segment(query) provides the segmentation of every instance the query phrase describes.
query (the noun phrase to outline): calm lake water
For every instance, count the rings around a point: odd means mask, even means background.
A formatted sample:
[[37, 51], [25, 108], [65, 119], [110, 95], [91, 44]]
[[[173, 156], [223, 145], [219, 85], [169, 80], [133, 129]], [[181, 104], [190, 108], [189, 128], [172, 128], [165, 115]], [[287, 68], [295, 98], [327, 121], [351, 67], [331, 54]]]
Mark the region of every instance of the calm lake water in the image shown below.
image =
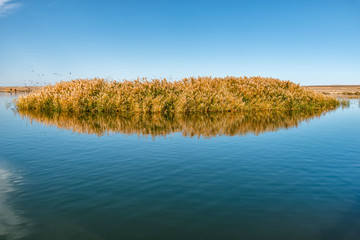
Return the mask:
[[0, 239], [84, 239], [88, 240], [95, 239], [245, 239], [360, 239], [360, 100], [352, 100], [349, 107], [322, 114], [314, 113], [306, 115], [265, 113], [238, 115], [197, 116], [192, 118], [164, 118], [160, 116], [117, 118], [100, 117], [93, 119], [82, 119], [69, 116], [45, 116], [28, 113], [17, 113], [12, 110], [11, 102], [17, 96], [3, 93], [0, 97]]

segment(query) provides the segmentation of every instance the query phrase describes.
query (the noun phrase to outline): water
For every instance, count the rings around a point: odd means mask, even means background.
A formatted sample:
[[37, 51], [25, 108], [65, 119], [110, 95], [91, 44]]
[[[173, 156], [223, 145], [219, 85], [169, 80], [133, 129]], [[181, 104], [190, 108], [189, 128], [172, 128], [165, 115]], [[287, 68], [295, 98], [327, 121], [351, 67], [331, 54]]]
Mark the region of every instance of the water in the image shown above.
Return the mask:
[[156, 116], [148, 118], [108, 119], [101, 117], [94, 119], [80, 119], [69, 116], [44, 116], [14, 113], [10, 106], [14, 95], [0, 94], [0, 239], [217, 239], [360, 239], [360, 115], [359, 100], [351, 100], [350, 107], [323, 114], [315, 113], [300, 116], [295, 114], [287, 116], [263, 113], [260, 117], [235, 115], [198, 117], [189, 119], [166, 119]]

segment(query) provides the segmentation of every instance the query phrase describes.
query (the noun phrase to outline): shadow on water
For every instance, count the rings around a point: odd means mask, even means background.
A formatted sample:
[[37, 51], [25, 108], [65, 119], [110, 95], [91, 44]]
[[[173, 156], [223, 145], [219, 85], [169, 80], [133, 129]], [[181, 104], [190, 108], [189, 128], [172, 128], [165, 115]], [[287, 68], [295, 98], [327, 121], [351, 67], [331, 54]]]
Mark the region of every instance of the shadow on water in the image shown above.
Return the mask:
[[265, 132], [269, 132], [296, 127], [302, 122], [321, 117], [327, 113], [324, 111], [317, 110], [312, 112], [276, 111], [266, 111], [256, 112], [252, 111], [233, 113], [222, 113], [200, 114], [187, 115], [183, 114], [168, 115], [156, 114], [107, 115], [85, 115], [80, 116], [68, 114], [54, 113], [46, 113], [31, 111], [18, 111], [21, 117], [27, 119], [32, 123], [37, 122], [50, 126], [55, 126], [61, 129], [71, 130], [76, 133], [87, 134], [95, 134], [99, 136], [111, 133], [120, 133], [128, 135], [149, 136], [166, 136], [173, 133], [181, 132], [183, 136], [196, 137], [239, 136], [250, 134], [258, 135]]

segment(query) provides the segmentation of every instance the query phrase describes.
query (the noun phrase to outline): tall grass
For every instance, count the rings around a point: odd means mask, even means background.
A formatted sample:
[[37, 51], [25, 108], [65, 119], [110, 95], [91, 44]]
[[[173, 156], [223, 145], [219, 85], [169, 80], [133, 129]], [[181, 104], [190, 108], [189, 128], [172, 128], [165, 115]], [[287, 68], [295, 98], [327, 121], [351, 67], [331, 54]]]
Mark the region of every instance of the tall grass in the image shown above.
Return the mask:
[[80, 114], [87, 113], [132, 113], [136, 112], [169, 113], [226, 112], [234, 112], [244, 110], [298, 110], [321, 109], [331, 109], [341, 104], [335, 98], [305, 89], [294, 83], [271, 78], [253, 77], [227, 77], [223, 78], [200, 77], [196, 78], [186, 78], [180, 81], [170, 82], [165, 79], [125, 81], [118, 82], [101, 79], [82, 79], [66, 82], [62, 82], [44, 87], [18, 99], [17, 108], [21, 110], [29, 110], [74, 113]]

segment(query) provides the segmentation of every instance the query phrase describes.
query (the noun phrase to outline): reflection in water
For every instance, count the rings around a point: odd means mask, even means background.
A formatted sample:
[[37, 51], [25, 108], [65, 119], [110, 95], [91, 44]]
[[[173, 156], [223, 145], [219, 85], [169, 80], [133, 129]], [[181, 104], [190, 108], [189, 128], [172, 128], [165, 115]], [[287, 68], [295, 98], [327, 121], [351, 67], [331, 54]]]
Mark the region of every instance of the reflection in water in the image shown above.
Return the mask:
[[122, 116], [117, 115], [115, 116], [103, 115], [79, 116], [63, 114], [49, 114], [27, 111], [20, 111], [19, 114], [23, 117], [29, 119], [31, 122], [36, 121], [51, 126], [55, 126], [62, 129], [69, 129], [76, 133], [95, 134], [99, 136], [108, 133], [121, 133], [129, 135], [131, 134], [157, 136], [164, 136], [176, 132], [182, 132], [183, 136], [211, 137], [220, 136], [227, 136], [244, 135], [252, 133], [257, 135], [264, 132], [276, 131], [280, 129], [286, 129], [299, 126], [297, 125], [303, 121], [324, 115], [324, 111], [299, 112], [285, 111], [287, 112], [269, 111], [256, 112], [252, 111], [233, 113], [201, 114], [193, 115], [174, 115], [148, 114], [138, 114]]
[[12, 207], [9, 200], [9, 195], [15, 190], [13, 186], [14, 180], [20, 180], [13, 177], [14, 176], [9, 170], [5, 169], [0, 165], [0, 239], [2, 239], [1, 237], [5, 237], [5, 239], [18, 239], [26, 235], [25, 228], [27, 224], [26, 220], [19, 214], [19, 212]]

